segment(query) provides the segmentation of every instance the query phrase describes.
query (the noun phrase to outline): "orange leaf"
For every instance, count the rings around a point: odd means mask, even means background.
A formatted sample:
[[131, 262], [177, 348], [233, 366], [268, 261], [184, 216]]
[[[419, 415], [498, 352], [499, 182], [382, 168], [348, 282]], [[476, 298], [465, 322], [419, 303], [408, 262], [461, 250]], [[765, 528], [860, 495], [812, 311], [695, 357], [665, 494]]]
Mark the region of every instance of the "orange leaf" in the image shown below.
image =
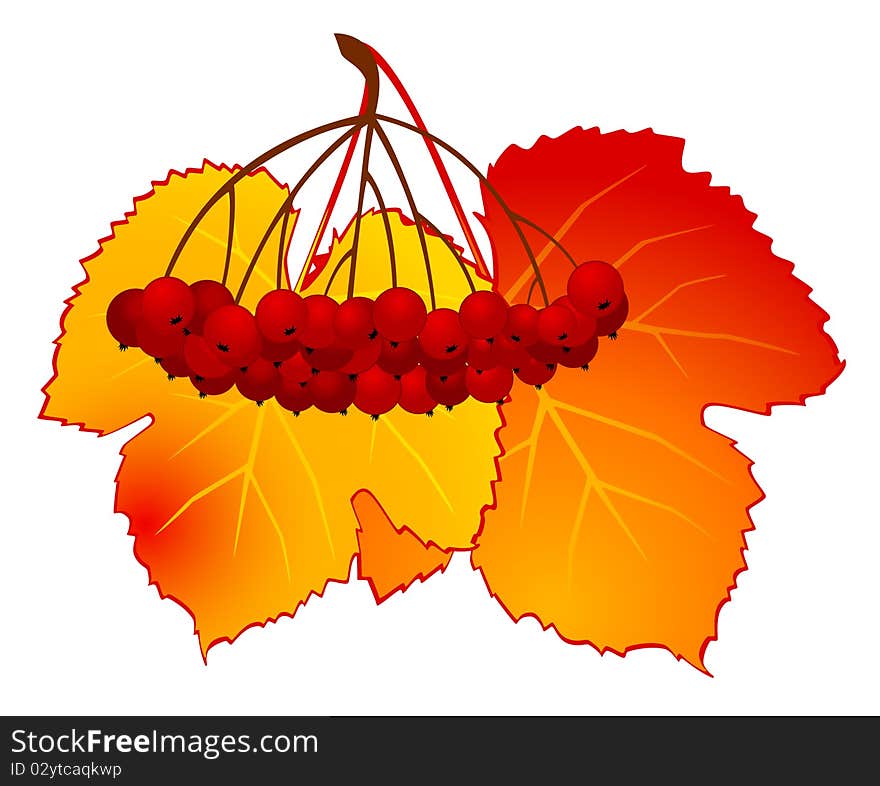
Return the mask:
[[[295, 418], [272, 401], [259, 408], [233, 391], [201, 401], [186, 380], [172, 382], [139, 350], [119, 352], [105, 325], [105, 309], [117, 291], [142, 286], [163, 273], [174, 248], [193, 216], [234, 170], [205, 163], [203, 170], [175, 173], [135, 203], [135, 208], [84, 264], [87, 276], [68, 303], [42, 416], [106, 434], [148, 416], [151, 423], [124, 446], [115, 508], [129, 517], [136, 553], [161, 593], [183, 605], [193, 615], [204, 654], [215, 642], [233, 640], [246, 628], [289, 615], [331, 581], [346, 581], [358, 546], [358, 527], [350, 503], [359, 490], [368, 489], [402, 528], [405, 524], [421, 543], [436, 542], [438, 549], [468, 548], [495, 476], [497, 411], [474, 402], [430, 419], [398, 412], [374, 422], [358, 411], [345, 418], [310, 410]], [[288, 192], [264, 172], [257, 172], [236, 184], [236, 221], [229, 280], [236, 290], [270, 220]], [[187, 281], [219, 277], [224, 265], [229, 212], [224, 199], [206, 215], [173, 272]], [[371, 215], [363, 220], [361, 242], [365, 262], [359, 274], [358, 292], [386, 287], [387, 268], [374, 244], [386, 244], [382, 219]], [[435, 279], [449, 297], [462, 298], [465, 285], [458, 262], [439, 238], [428, 238]], [[275, 287], [276, 252], [261, 254], [241, 304], [252, 309], [265, 291]], [[402, 281], [414, 281], [425, 273], [421, 257], [402, 253], [398, 269]], [[395, 244], [404, 252], [416, 243], [415, 230], [398, 219], [392, 222]], [[425, 569], [418, 557], [411, 566], [397, 565], [397, 582], [406, 585]], [[348, 230], [331, 248], [330, 261], [338, 260], [352, 244]], [[265, 248], [277, 249], [281, 240], [279, 223]]]
[[359, 578], [368, 581], [376, 601], [380, 603], [399, 590], [404, 591], [417, 579], [424, 581], [436, 572], [446, 570], [454, 549], [443, 550], [432, 543], [425, 543], [411, 530], [405, 526], [398, 528], [369, 492], [361, 491], [352, 498], [352, 505], [360, 525], [357, 534], [359, 546]]
[[[702, 415], [708, 405], [720, 404], [767, 414], [778, 403], [802, 403], [807, 396], [821, 394], [843, 368], [832, 340], [821, 329], [828, 316], [808, 298], [809, 288], [791, 275], [792, 265], [772, 254], [769, 239], [751, 228], [755, 217], [727, 188], [711, 187], [708, 173], [686, 173], [681, 166], [682, 140], [642, 132], [602, 134], [596, 129], [575, 129], [556, 139], [542, 137], [531, 150], [510, 147], [490, 170], [488, 179], [512, 211], [543, 227], [578, 260], [601, 259], [614, 263], [623, 275], [630, 304], [629, 318], [615, 343], [604, 338], [589, 372], [563, 369], [540, 391], [517, 385], [498, 438], [504, 449], [494, 505], [486, 510], [472, 559], [491, 591], [514, 619], [532, 615], [566, 640], [620, 653], [643, 646], [662, 646], [702, 669], [706, 647], [716, 634], [718, 613], [743, 568], [744, 533], [753, 527], [747, 510], [762, 497], [748, 470], [752, 463], [733, 448], [730, 440], [705, 427]], [[533, 269], [508, 217], [487, 190], [485, 224], [495, 251], [498, 289], [512, 301], [525, 301], [533, 280]], [[523, 223], [551, 299], [564, 293], [572, 263], [549, 239]]]

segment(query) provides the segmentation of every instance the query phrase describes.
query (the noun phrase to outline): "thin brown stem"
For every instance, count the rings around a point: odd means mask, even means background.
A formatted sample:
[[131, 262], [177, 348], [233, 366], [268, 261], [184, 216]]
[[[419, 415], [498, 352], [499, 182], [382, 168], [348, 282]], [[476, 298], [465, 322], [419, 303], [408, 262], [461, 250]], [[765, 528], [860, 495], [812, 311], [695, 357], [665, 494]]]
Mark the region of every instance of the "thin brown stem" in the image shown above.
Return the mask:
[[430, 221], [423, 215], [418, 215], [417, 218], [421, 221], [439, 237], [456, 259], [465, 277], [472, 293], [476, 291], [474, 282], [467, 268], [467, 265], [457, 250], [444, 234]]
[[331, 286], [337, 274], [345, 262], [352, 257], [352, 250], [350, 249], [344, 253], [335, 267], [331, 275], [325, 288], [324, 295], [328, 295]]
[[365, 193], [367, 182], [369, 161], [373, 132], [373, 123], [367, 125], [365, 136], [359, 191], [357, 211], [356, 215], [352, 248], [352, 256], [349, 270], [348, 299], [354, 296], [355, 279], [360, 237], [361, 225]]
[[424, 228], [418, 219], [419, 214], [409, 185], [405, 177], [399, 160], [385, 132], [377, 122], [374, 127], [397, 175], [406, 198], [415, 223], [424, 260], [432, 311], [436, 308], [436, 299], [433, 279]]
[[235, 190], [233, 187], [229, 192], [229, 222], [225, 261], [222, 282], [224, 286], [227, 284], [231, 263], [231, 259], [234, 241], [235, 202]]
[[275, 227], [285, 214], [289, 214], [292, 204], [298, 193], [307, 181], [334, 152], [356, 131], [357, 125], [347, 131], [326, 149], [307, 170], [282, 203], [260, 241], [242, 281], [235, 299], [236, 304], [240, 302], [247, 284], [254, 270], [260, 255]]
[[519, 214], [515, 214], [514, 218], [518, 221], [526, 224], [544, 236], [560, 251], [566, 256], [575, 269], [579, 266], [573, 257], [565, 247], [550, 233], [534, 222]]
[[[522, 246], [528, 257], [541, 291], [545, 304], [549, 304], [549, 299], [544, 281], [534, 254], [517, 221], [514, 214], [497, 190], [479, 170], [462, 154], [439, 137], [412, 124], [386, 115], [377, 114], [376, 119], [404, 128], [432, 141], [453, 156], [478, 178], [480, 182], [491, 194], [507, 217], [519, 237]], [[381, 126], [377, 126], [377, 133], [380, 133]]]
[[274, 147], [259, 156], [244, 166], [230, 177], [207, 201], [186, 229], [173, 253], [165, 274], [167, 277], [171, 274], [184, 247], [200, 223], [216, 203], [225, 195], [232, 190], [237, 183], [274, 157], [301, 143], [330, 131], [348, 126], [361, 127], [365, 121], [361, 116], [354, 116], [323, 125], [297, 135]]
[[374, 178], [367, 172], [367, 180], [378, 203], [383, 220], [388, 248], [391, 273], [391, 287], [397, 287], [397, 274], [395, 252], [393, 238], [388, 214], [384, 200]]
[[278, 259], [276, 273], [276, 289], [282, 289], [282, 275], [284, 263], [285, 241], [290, 215], [289, 208], [284, 214], [279, 241]]

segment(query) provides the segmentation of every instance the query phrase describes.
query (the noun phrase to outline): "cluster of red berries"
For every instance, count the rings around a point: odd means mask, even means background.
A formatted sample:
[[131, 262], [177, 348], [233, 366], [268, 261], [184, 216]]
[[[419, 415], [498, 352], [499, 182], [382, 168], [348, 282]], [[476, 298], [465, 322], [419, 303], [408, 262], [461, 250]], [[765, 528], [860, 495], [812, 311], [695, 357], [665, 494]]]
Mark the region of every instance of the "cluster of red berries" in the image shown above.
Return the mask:
[[620, 273], [606, 262], [590, 261], [576, 267], [568, 280], [567, 293], [540, 310], [526, 304], [508, 305], [500, 295], [489, 290], [469, 293], [457, 311], [441, 307], [428, 312], [422, 298], [409, 288], [393, 287], [375, 298], [353, 297], [339, 304], [327, 295], [302, 296], [283, 288], [265, 293], [253, 313], [234, 302], [231, 292], [218, 281], [203, 280], [190, 284], [172, 276], [159, 277], [142, 289], [129, 289], [117, 295], [109, 305], [106, 324], [122, 350], [136, 346], [160, 363], [170, 379], [187, 376], [202, 396], [224, 393], [235, 386], [244, 397], [261, 403], [274, 397], [281, 406], [297, 414], [313, 406], [325, 412], [344, 412], [352, 405], [375, 418], [398, 405], [410, 413], [431, 413], [438, 404], [451, 408], [470, 397], [486, 403], [500, 403], [510, 391], [515, 376], [529, 385], [542, 386], [553, 377], [558, 365], [585, 369], [598, 350], [598, 335], [614, 336], [626, 318], [628, 306]]

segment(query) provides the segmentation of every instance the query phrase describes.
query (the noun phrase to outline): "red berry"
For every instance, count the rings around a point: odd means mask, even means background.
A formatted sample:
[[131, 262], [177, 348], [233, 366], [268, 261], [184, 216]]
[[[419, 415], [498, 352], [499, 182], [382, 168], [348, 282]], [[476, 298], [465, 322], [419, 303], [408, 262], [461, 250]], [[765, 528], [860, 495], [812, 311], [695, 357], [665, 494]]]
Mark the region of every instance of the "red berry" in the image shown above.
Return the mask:
[[400, 406], [408, 412], [415, 414], [425, 414], [432, 411], [437, 403], [427, 390], [427, 373], [423, 367], [417, 365], [415, 368], [403, 375], [400, 380], [401, 385]]
[[226, 286], [214, 280], [207, 279], [194, 282], [190, 287], [195, 301], [195, 314], [187, 327], [192, 332], [202, 332], [205, 319], [214, 311], [223, 306], [234, 304], [233, 295]]
[[160, 364], [165, 371], [169, 378], [186, 377], [190, 376], [191, 370], [182, 354], [162, 359]]
[[628, 310], [629, 306], [628, 299], [625, 294], [622, 299], [615, 308], [604, 311], [597, 321], [597, 330], [598, 334], [604, 336], [614, 334], [622, 327], [628, 315]]
[[557, 345], [550, 345], [540, 342], [527, 349], [529, 355], [541, 362], [554, 364], [560, 363], [565, 353], [564, 347]]
[[334, 329], [338, 343], [354, 350], [362, 348], [370, 344], [378, 336], [373, 318], [374, 303], [371, 299], [364, 297], [353, 297], [341, 303], [334, 317]]
[[183, 354], [192, 374], [205, 378], [220, 378], [231, 372], [229, 366], [219, 359], [212, 347], [203, 336], [193, 333], [186, 337], [184, 341]]
[[382, 339], [377, 337], [362, 348], [355, 350], [349, 361], [342, 366], [339, 370], [343, 373], [350, 375], [357, 375], [376, 365], [380, 356], [383, 344]]
[[465, 381], [466, 369], [462, 367], [451, 374], [438, 375], [430, 372], [426, 379], [426, 387], [429, 394], [439, 404], [451, 408], [465, 401], [469, 396]]
[[527, 384], [535, 386], [540, 386], [546, 384], [554, 376], [557, 366], [552, 363], [545, 363], [530, 357], [529, 360], [516, 371], [517, 377], [522, 381]]
[[430, 357], [422, 353], [419, 362], [429, 374], [442, 375], [450, 375], [464, 368], [467, 356], [463, 355], [450, 358], [445, 358], [439, 359]]
[[375, 302], [373, 313], [374, 324], [380, 335], [390, 341], [403, 342], [416, 337], [424, 327], [427, 313], [425, 303], [417, 293], [405, 287], [395, 287], [387, 290], [379, 295]]
[[377, 364], [381, 369], [393, 375], [402, 375], [415, 368], [418, 364], [422, 355], [419, 343], [416, 339], [400, 342], [392, 342], [383, 339], [383, 343]]
[[280, 362], [288, 359], [300, 352], [301, 348], [299, 342], [295, 340], [281, 343], [270, 341], [263, 336], [261, 344], [261, 357], [272, 362]]
[[501, 402], [510, 392], [513, 382], [513, 373], [511, 369], [498, 366], [484, 371], [469, 367], [466, 372], [465, 381], [468, 392], [473, 398], [486, 403]]
[[298, 329], [297, 336], [302, 346], [313, 349], [317, 349], [330, 346], [335, 341], [334, 321], [338, 306], [337, 302], [328, 296], [317, 294], [306, 297], [303, 301], [305, 309], [305, 326]]
[[166, 276], [154, 280], [145, 287], [143, 297], [143, 319], [154, 333], [172, 334], [182, 332], [190, 323], [195, 313], [195, 298], [189, 286], [183, 281], [174, 277]]
[[311, 364], [312, 368], [324, 371], [332, 371], [339, 370], [353, 358], [353, 350], [335, 343], [330, 346], [305, 352], [303, 356], [307, 362]]
[[314, 404], [312, 396], [306, 383], [297, 383], [284, 379], [276, 392], [275, 397], [280, 406], [296, 414], [306, 410]]
[[428, 314], [425, 324], [419, 335], [419, 342], [424, 353], [429, 356], [436, 359], [449, 359], [466, 356], [468, 348], [469, 337], [462, 327], [457, 312], [448, 308], [438, 308]]
[[598, 338], [594, 335], [585, 342], [567, 349], [568, 351], [564, 352], [560, 364], [569, 368], [585, 368], [596, 355], [598, 348]]
[[247, 309], [239, 305], [227, 305], [216, 310], [206, 318], [204, 326], [204, 335], [220, 360], [230, 367], [237, 368], [248, 366], [260, 356], [262, 342], [255, 318]]
[[563, 305], [552, 304], [538, 311], [538, 340], [549, 345], [561, 346], [566, 343], [570, 335], [576, 329], [576, 321], [573, 313]]
[[302, 355], [298, 354], [282, 362], [279, 371], [286, 383], [294, 383], [298, 384], [307, 382], [313, 374], [312, 366]]
[[353, 402], [356, 390], [356, 383], [347, 376], [337, 371], [324, 371], [311, 377], [307, 384], [308, 389], [318, 409], [328, 413], [338, 413], [347, 409]]
[[528, 347], [523, 345], [523, 341], [518, 343], [513, 341], [505, 335], [501, 334], [493, 342], [494, 351], [499, 361], [499, 365], [503, 365], [514, 370], [527, 363], [531, 357], [528, 351]]
[[515, 304], [509, 309], [504, 330], [504, 335], [513, 342], [526, 346], [530, 346], [538, 341], [538, 312], [533, 306], [526, 304]]
[[121, 347], [137, 347], [137, 326], [142, 317], [143, 289], [128, 289], [116, 295], [109, 305], [106, 314], [106, 323], [111, 334]]
[[401, 382], [392, 375], [374, 366], [358, 376], [356, 383], [356, 391], [354, 399], [355, 406], [363, 412], [372, 416], [377, 416], [385, 413], [394, 408], [400, 399], [401, 391]]
[[170, 333], [153, 331], [144, 321], [137, 324], [136, 332], [137, 344], [143, 352], [155, 358], [161, 358], [170, 357], [181, 354], [183, 350], [185, 336], [182, 331]]
[[288, 289], [277, 289], [264, 294], [256, 307], [255, 316], [258, 328], [263, 336], [271, 342], [282, 343], [296, 341], [300, 336], [306, 322], [306, 307], [300, 295]]
[[209, 379], [191, 375], [190, 379], [194, 387], [203, 395], [219, 395], [226, 392], [232, 388], [235, 382], [236, 374], [235, 370], [229, 369], [225, 376]]
[[490, 342], [486, 339], [481, 339], [471, 338], [468, 349], [467, 358], [468, 365], [480, 370], [485, 370], [500, 365], [500, 357], [494, 340]]
[[236, 376], [236, 385], [239, 391], [244, 397], [257, 402], [263, 402], [273, 397], [280, 386], [280, 375], [273, 363], [262, 358], [257, 358]]
[[506, 323], [508, 307], [506, 302], [502, 296], [491, 290], [474, 291], [462, 301], [459, 311], [459, 318], [463, 329], [473, 338], [486, 339], [493, 337], [502, 331]]
[[568, 296], [563, 296], [554, 300], [554, 304], [562, 305], [569, 309], [575, 318], [575, 326], [564, 343], [564, 346], [571, 347], [582, 344], [591, 338], [596, 335], [596, 320], [594, 316], [590, 314], [586, 314], [576, 309]]
[[598, 319], [603, 311], [616, 307], [624, 297], [624, 285], [620, 273], [611, 265], [603, 261], [594, 260], [583, 263], [574, 270], [568, 280], [567, 289], [568, 294], [577, 309]]

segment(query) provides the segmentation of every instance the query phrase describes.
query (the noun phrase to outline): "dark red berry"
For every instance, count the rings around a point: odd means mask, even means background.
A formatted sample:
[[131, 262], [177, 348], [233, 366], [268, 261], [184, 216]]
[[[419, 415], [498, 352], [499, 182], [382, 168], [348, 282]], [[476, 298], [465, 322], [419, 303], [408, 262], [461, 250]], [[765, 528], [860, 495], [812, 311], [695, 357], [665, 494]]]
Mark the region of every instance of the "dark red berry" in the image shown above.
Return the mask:
[[564, 346], [570, 347], [582, 344], [591, 338], [596, 335], [597, 326], [595, 317], [591, 314], [587, 314], [576, 309], [568, 296], [563, 296], [554, 300], [554, 304], [562, 305], [569, 309], [575, 318], [575, 326], [564, 343]]
[[392, 342], [384, 339], [377, 364], [383, 370], [393, 375], [402, 375], [415, 368], [418, 364], [422, 356], [419, 343], [416, 339], [400, 342]]
[[398, 379], [379, 368], [374, 366], [358, 376], [356, 382], [356, 391], [354, 399], [355, 406], [364, 413], [374, 416], [382, 415], [394, 408], [400, 399], [401, 391], [401, 384]]
[[270, 341], [263, 336], [261, 344], [261, 357], [272, 362], [277, 363], [288, 359], [299, 353], [301, 348], [298, 341], [276, 342]]
[[549, 345], [561, 346], [565, 344], [576, 327], [576, 321], [572, 312], [563, 305], [552, 304], [538, 311], [538, 340]]
[[260, 356], [262, 340], [254, 317], [247, 309], [239, 305], [226, 305], [216, 310], [206, 318], [204, 326], [204, 335], [219, 359], [227, 365], [234, 368], [246, 367]]
[[275, 397], [279, 405], [288, 410], [297, 414], [306, 410], [312, 406], [314, 402], [308, 387], [305, 383], [296, 383], [282, 378], [281, 384], [276, 392]]
[[243, 397], [260, 402], [273, 398], [280, 385], [280, 373], [273, 363], [263, 358], [257, 358], [248, 366], [236, 375], [236, 386]]
[[353, 375], [359, 374], [376, 365], [380, 356], [383, 345], [382, 339], [378, 338], [370, 342], [365, 346], [355, 350], [352, 355], [349, 361], [339, 368], [342, 373]]
[[415, 414], [425, 414], [432, 411], [437, 403], [427, 390], [427, 373], [423, 367], [417, 366], [401, 377], [401, 387], [400, 406], [408, 412]]
[[598, 338], [594, 335], [585, 342], [570, 348], [563, 354], [560, 364], [569, 368], [582, 368], [588, 365], [591, 360], [595, 357], [598, 349]]
[[183, 351], [185, 337], [182, 331], [169, 333], [153, 331], [144, 320], [138, 323], [136, 331], [137, 335], [137, 344], [143, 352], [155, 358], [162, 358], [180, 355]]
[[338, 413], [347, 409], [353, 402], [356, 391], [356, 384], [349, 376], [336, 371], [323, 371], [309, 379], [307, 386], [317, 408], [324, 412], [331, 413]]
[[225, 376], [210, 379], [197, 376], [191, 376], [190, 379], [193, 385], [201, 394], [208, 395], [219, 395], [226, 392], [232, 388], [235, 383], [236, 373], [233, 369], [229, 369]]
[[328, 296], [317, 294], [306, 297], [303, 301], [305, 309], [305, 326], [299, 329], [297, 337], [302, 346], [313, 349], [318, 349], [330, 346], [335, 340], [334, 321], [338, 306], [337, 302]]
[[597, 331], [599, 335], [606, 336], [617, 332], [623, 325], [628, 316], [629, 305], [628, 299], [625, 294], [622, 299], [614, 309], [605, 312], [597, 319]]
[[516, 372], [517, 377], [526, 384], [537, 386], [543, 385], [550, 381], [554, 375], [557, 367], [556, 364], [542, 362], [534, 358], [530, 358], [527, 362], [518, 368]]
[[496, 342], [485, 339], [481, 339], [471, 338], [468, 349], [467, 358], [468, 365], [481, 370], [485, 370], [500, 365], [500, 356], [496, 346]]
[[311, 364], [300, 354], [298, 354], [284, 361], [279, 368], [279, 372], [285, 381], [298, 384], [307, 382], [313, 374], [313, 370]]
[[448, 375], [440, 375], [429, 373], [426, 379], [426, 387], [429, 394], [438, 404], [448, 407], [453, 407], [465, 401], [469, 396], [465, 381], [466, 369], [463, 367]]
[[183, 377], [188, 377], [192, 372], [183, 355], [181, 354], [161, 359], [161, 366], [168, 376], [172, 378]]
[[364, 297], [353, 297], [341, 303], [334, 317], [334, 329], [338, 343], [354, 350], [360, 349], [376, 341], [378, 334], [373, 318], [374, 303], [371, 299]]
[[513, 371], [509, 368], [497, 366], [496, 367], [483, 371], [470, 367], [466, 370], [465, 383], [469, 394], [474, 398], [485, 403], [500, 402], [507, 396], [511, 389], [513, 382]]
[[332, 371], [339, 370], [351, 360], [354, 354], [352, 349], [334, 343], [330, 346], [305, 352], [303, 356], [307, 363], [311, 364], [313, 368], [323, 371]]
[[469, 337], [462, 327], [457, 312], [447, 307], [434, 310], [428, 314], [425, 324], [419, 335], [419, 342], [424, 353], [433, 358], [438, 359], [464, 357], [468, 349]]
[[515, 304], [508, 309], [507, 319], [503, 333], [510, 340], [523, 346], [530, 346], [538, 341], [538, 312], [533, 306], [526, 304]]
[[429, 374], [444, 375], [450, 375], [464, 368], [467, 359], [467, 355], [459, 355], [449, 358], [433, 358], [422, 353], [419, 362]]
[[190, 286], [195, 302], [195, 314], [187, 327], [192, 332], [202, 333], [203, 329], [205, 318], [221, 307], [234, 304], [233, 295], [226, 286], [214, 280], [207, 279], [194, 282]]
[[116, 295], [108, 306], [106, 317], [106, 322], [109, 330], [114, 339], [123, 347], [137, 347], [137, 326], [142, 318], [143, 289], [128, 289]]
[[192, 374], [206, 378], [219, 378], [227, 375], [230, 371], [230, 367], [218, 358], [217, 353], [202, 335], [194, 333], [185, 337], [183, 353]]

